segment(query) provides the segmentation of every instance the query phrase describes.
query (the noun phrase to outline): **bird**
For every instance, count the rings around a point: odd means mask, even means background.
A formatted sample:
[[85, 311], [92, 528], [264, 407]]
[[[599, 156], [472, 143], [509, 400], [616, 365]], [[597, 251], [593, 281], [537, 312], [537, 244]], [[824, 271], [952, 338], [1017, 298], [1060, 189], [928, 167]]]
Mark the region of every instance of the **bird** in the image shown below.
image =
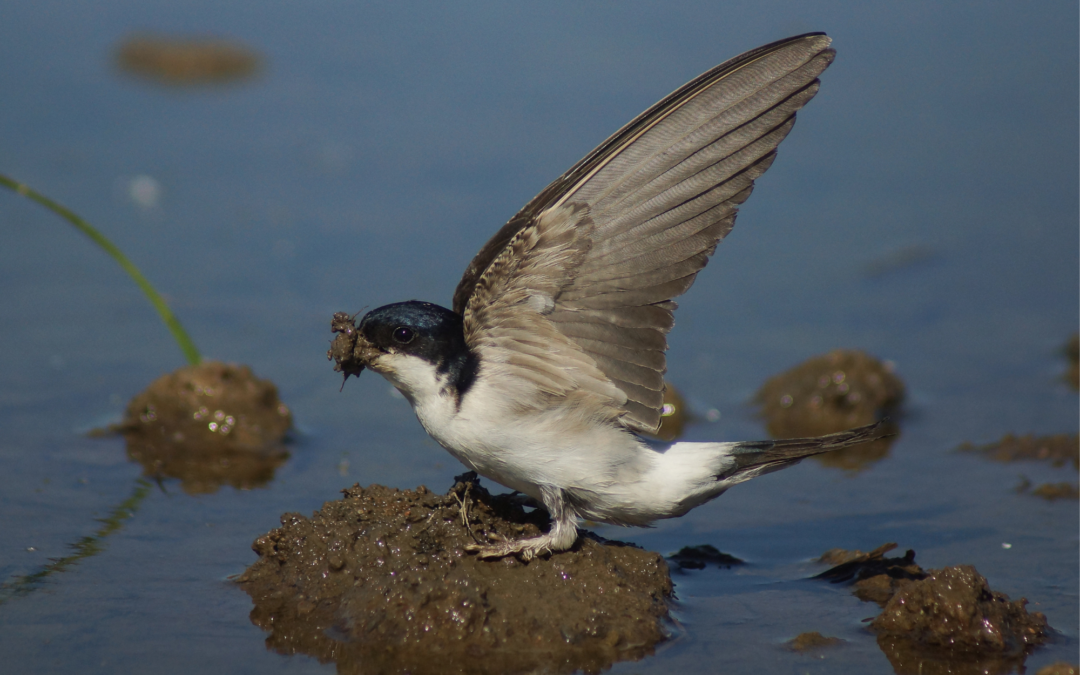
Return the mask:
[[452, 297], [452, 309], [413, 299], [368, 311], [358, 322], [346, 312], [335, 313], [330, 326], [334, 335], [328, 355], [346, 381], [366, 368], [380, 374], [402, 393], [428, 434], [466, 467], [541, 504], [550, 516], [549, 530], [537, 536], [472, 544], [467, 549], [483, 558], [517, 557], [524, 560], [573, 548], [580, 519], [626, 526], [647, 526], [658, 520], [680, 516], [741, 482], [795, 464], [805, 457], [867, 442], [880, 436], [881, 422], [821, 437], [743, 442], [654, 442], [647, 438], [660, 425], [665, 384], [667, 335], [673, 325], [674, 297], [686, 292], [735, 221], [737, 210], [775, 158], [777, 146], [791, 130], [797, 112], [817, 94], [820, 76], [836, 56], [825, 33], [809, 33], [774, 42], [737, 56], [693, 79], [628, 123], [547, 187], [501, 228], [470, 262]]

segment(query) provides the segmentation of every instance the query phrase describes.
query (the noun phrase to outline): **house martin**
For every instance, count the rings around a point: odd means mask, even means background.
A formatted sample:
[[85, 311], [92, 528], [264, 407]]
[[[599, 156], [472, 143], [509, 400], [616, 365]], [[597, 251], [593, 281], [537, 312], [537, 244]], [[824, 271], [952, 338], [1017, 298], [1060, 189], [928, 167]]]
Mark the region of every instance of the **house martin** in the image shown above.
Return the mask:
[[748, 479], [795, 464], [802, 458], [866, 442], [880, 436], [880, 423], [822, 437], [748, 442], [647, 442], [640, 434], [653, 434], [660, 425], [664, 391], [666, 335], [673, 326], [674, 298], [687, 290], [734, 222], [737, 210], [775, 158], [777, 146], [791, 130], [797, 112], [817, 94], [820, 75], [835, 58], [827, 35], [816, 33], [789, 38], [749, 51], [697, 77], [634, 119], [542, 191], [490, 239], [470, 263], [453, 295], [452, 310], [419, 300], [390, 304], [370, 311], [357, 323], [344, 312], [333, 316], [334, 339], [328, 355], [346, 378], [367, 368], [379, 373], [405, 396], [428, 434], [467, 467], [542, 504], [552, 518], [549, 531], [537, 537], [494, 541], [469, 548], [483, 557], [519, 556], [523, 559], [571, 548], [578, 536], [578, 518], [635, 527], [682, 515]]

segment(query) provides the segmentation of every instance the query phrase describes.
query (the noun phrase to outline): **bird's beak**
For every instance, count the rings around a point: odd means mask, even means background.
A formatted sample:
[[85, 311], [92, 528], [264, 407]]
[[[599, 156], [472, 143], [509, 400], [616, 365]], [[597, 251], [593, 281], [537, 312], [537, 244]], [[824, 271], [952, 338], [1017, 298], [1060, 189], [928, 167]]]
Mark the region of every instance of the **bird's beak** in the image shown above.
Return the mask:
[[365, 340], [357, 329], [351, 316], [342, 312], [334, 314], [331, 324], [332, 332], [337, 333], [327, 354], [329, 360], [335, 361], [334, 370], [338, 372], [343, 372], [346, 381], [350, 375], [358, 377], [366, 365], [382, 352]]

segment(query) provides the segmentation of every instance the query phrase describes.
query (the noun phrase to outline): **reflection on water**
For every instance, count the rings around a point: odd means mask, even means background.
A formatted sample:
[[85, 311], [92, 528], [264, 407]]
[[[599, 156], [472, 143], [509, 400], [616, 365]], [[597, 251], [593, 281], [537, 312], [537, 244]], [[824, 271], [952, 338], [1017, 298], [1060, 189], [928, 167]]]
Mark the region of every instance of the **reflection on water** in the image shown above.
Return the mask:
[[152, 440], [132, 434], [126, 434], [128, 457], [143, 466], [144, 475], [157, 479], [166, 478], [179, 479], [183, 490], [190, 495], [214, 493], [224, 484], [242, 490], [264, 487], [273, 480], [275, 472], [290, 456], [285, 447], [241, 448], [195, 442], [163, 442], [159, 439]]
[[99, 519], [102, 526], [92, 534], [81, 538], [70, 546], [76, 553], [53, 560], [39, 571], [13, 579], [0, 585], [0, 606], [14, 598], [25, 595], [36, 589], [49, 577], [66, 571], [81, 560], [97, 555], [105, 549], [105, 538], [118, 532], [123, 526], [126, 520], [133, 517], [152, 488], [152, 484], [143, 479], [138, 479], [130, 496], [111, 510], [105, 518]]

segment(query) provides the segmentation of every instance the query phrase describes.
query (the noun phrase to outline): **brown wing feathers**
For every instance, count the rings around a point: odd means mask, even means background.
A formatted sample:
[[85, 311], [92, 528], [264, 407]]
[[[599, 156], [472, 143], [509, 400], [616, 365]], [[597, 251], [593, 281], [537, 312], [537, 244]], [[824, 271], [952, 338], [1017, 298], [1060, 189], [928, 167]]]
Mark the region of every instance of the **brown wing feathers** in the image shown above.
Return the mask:
[[[732, 228], [738, 206], [751, 194], [754, 180], [772, 164], [777, 146], [791, 129], [796, 112], [818, 92], [818, 77], [834, 56], [825, 35], [807, 35], [767, 45], [729, 61], [690, 82], [627, 125], [542, 192], [493, 237], [471, 263], [454, 294], [454, 310], [463, 313], [475, 339], [509, 319], [496, 310], [519, 311], [499, 299], [495, 287], [505, 287], [520, 302], [535, 291], [548, 300], [532, 329], [564, 339], [580, 350], [581, 355], [568, 355], [565, 343], [529, 356], [549, 370], [568, 363], [578, 369], [582, 356], [594, 366], [585, 378], [597, 393], [605, 388], [593, 381], [598, 372], [625, 395], [616, 397], [624, 413], [622, 421], [634, 430], [651, 431], [659, 425], [665, 367], [666, 334], [673, 324], [674, 298], [688, 289], [718, 243]], [[531, 281], [499, 277], [510, 273], [511, 248], [528, 230], [542, 228], [545, 222], [582, 229], [559, 234], [560, 252], [545, 251], [540, 236], [526, 253], [519, 244], [516, 253], [534, 257], [543, 269], [543, 290], [530, 289]], [[540, 218], [547, 212], [559, 217]]]

